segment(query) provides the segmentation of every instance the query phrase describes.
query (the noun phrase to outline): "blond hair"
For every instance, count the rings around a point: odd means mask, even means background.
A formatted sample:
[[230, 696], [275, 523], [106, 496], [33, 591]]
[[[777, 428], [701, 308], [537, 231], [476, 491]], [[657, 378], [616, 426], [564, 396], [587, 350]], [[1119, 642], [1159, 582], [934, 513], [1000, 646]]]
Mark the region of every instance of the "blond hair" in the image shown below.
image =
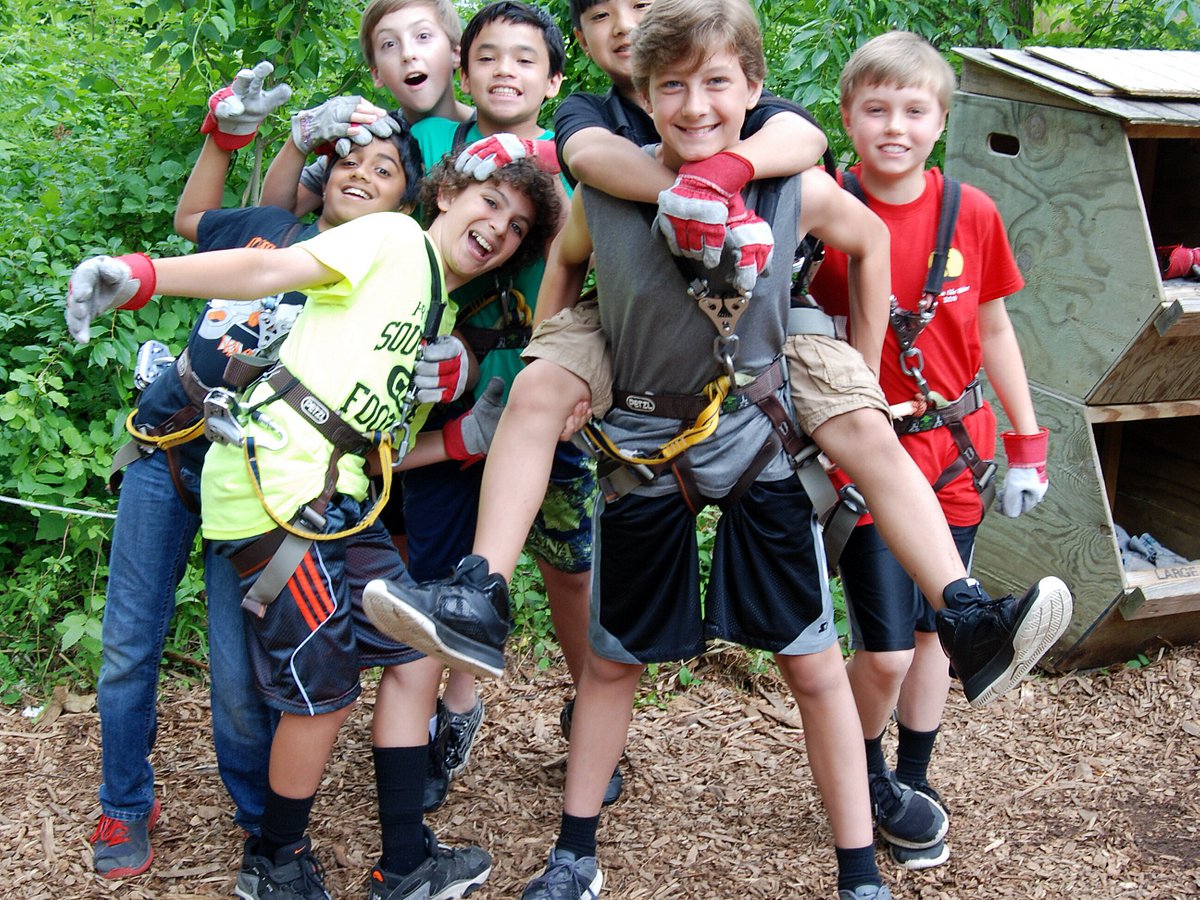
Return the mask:
[[638, 91], [645, 93], [653, 73], [677, 65], [692, 63], [700, 64], [714, 53], [726, 48], [735, 54], [748, 81], [760, 85], [765, 81], [766, 66], [759, 23], [755, 13], [746, 0], [656, 0], [634, 31], [631, 69], [633, 84]]
[[843, 110], [850, 106], [857, 91], [866, 86], [885, 85], [900, 87], [929, 87], [945, 111], [949, 111], [956, 80], [954, 72], [949, 64], [926, 39], [912, 32], [891, 31], [871, 39], [854, 52], [843, 69], [839, 81], [840, 103]]
[[359, 37], [364, 58], [369, 68], [375, 68], [376, 64], [375, 57], [374, 34], [381, 20], [387, 15], [410, 6], [423, 5], [431, 7], [448, 38], [452, 48], [456, 48], [460, 45], [463, 26], [462, 20], [452, 0], [372, 0], [364, 11], [361, 19]]

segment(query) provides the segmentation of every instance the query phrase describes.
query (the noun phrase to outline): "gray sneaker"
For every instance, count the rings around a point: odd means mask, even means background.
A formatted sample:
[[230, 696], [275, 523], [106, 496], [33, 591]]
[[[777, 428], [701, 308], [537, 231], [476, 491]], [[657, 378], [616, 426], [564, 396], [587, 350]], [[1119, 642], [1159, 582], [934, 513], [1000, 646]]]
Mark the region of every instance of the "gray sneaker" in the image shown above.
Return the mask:
[[491, 857], [479, 847], [469, 846], [452, 848], [438, 843], [432, 831], [426, 826], [425, 839], [430, 855], [418, 868], [404, 877], [385, 872], [378, 866], [372, 868], [368, 900], [455, 900], [469, 895], [485, 882], [491, 871]]
[[838, 892], [838, 900], [894, 900], [889, 888], [885, 885], [876, 886], [872, 885], [861, 885], [853, 890], [843, 889]]
[[577, 857], [572, 852], [556, 848], [551, 850], [545, 870], [529, 882], [521, 896], [521, 900], [595, 900], [599, 895], [603, 882], [603, 876], [598, 867], [597, 859], [593, 856]]
[[477, 695], [474, 707], [466, 713], [457, 713], [447, 710], [449, 735], [445, 752], [445, 762], [449, 778], [453, 779], [459, 776], [468, 766], [472, 747], [484, 717], [484, 702]]
[[922, 849], [931, 847], [943, 839], [948, 829], [948, 818], [942, 806], [928, 795], [916, 793], [912, 788], [899, 782], [891, 768], [870, 776], [869, 781], [873, 815], [880, 834], [890, 844], [909, 849]]
[[271, 858], [261, 853], [256, 838], [249, 838], [243, 847], [243, 858], [235, 886], [235, 894], [245, 900], [331, 900], [331, 895], [324, 889], [322, 868], [312, 853], [310, 839], [306, 837], [296, 843], [280, 848]]

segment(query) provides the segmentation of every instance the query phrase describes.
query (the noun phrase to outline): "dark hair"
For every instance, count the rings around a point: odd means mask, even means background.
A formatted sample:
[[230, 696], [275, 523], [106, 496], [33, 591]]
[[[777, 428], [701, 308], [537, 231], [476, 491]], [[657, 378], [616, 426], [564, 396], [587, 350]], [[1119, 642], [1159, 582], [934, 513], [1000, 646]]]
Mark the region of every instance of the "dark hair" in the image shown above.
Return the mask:
[[550, 76], [563, 74], [565, 58], [564, 40], [560, 29], [548, 12], [540, 7], [515, 0], [498, 0], [480, 9], [470, 20], [462, 34], [460, 56], [462, 72], [469, 74], [469, 55], [471, 46], [483, 28], [487, 25], [500, 20], [515, 24], [528, 25], [541, 31], [548, 53]]
[[[415, 206], [419, 198], [424, 171], [424, 167], [419, 144], [414, 136], [402, 110], [398, 108], [388, 114], [400, 128], [384, 140], [393, 144], [399, 152], [400, 162], [405, 181], [405, 189], [400, 202], [401, 206]], [[336, 154], [330, 153], [326, 164], [323, 183], [327, 184], [336, 163]]]
[[[514, 255], [498, 270], [504, 272], [514, 272], [531, 263], [542, 255], [546, 245], [555, 232], [562, 212], [562, 206], [555, 177], [541, 168], [532, 160], [523, 158], [496, 169], [487, 180], [505, 183], [526, 196], [531, 202], [535, 217]], [[456, 153], [451, 151], [436, 164], [422, 182], [419, 199], [426, 216], [431, 218], [437, 215], [439, 194], [443, 192], [456, 196], [468, 186], [481, 183], [472, 176], [455, 170]]]

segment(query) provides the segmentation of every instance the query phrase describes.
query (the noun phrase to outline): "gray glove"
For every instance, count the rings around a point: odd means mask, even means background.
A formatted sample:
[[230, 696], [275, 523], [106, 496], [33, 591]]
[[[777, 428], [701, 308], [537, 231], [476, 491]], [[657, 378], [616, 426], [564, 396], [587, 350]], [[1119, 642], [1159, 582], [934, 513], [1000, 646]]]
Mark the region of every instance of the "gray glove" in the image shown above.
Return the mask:
[[65, 319], [70, 333], [78, 343], [87, 344], [90, 338], [89, 328], [92, 321], [99, 316], [129, 301], [138, 291], [141, 285], [139, 279], [135, 278], [129, 265], [121, 260], [106, 256], [98, 256], [86, 260], [77, 266], [70, 279], [65, 306]]
[[421, 349], [414, 367], [413, 383], [416, 388], [416, 398], [419, 403], [449, 403], [459, 398], [464, 391], [469, 372], [469, 360], [466, 347], [458, 338], [451, 335], [442, 335], [425, 344]]
[[499, 376], [493, 376], [472, 408], [461, 420], [461, 429], [463, 446], [471, 455], [482, 455], [488, 452], [504, 407], [502, 400], [505, 389], [505, 382]]
[[[336, 152], [343, 157], [350, 152], [352, 142], [361, 146], [367, 145], [376, 137], [386, 138], [400, 130], [399, 126], [391, 116], [382, 116], [370, 124], [352, 122], [351, 117], [363, 100], [361, 96], [350, 95], [329, 99], [318, 106], [295, 114], [291, 120], [291, 133], [293, 142], [306, 156], [323, 144], [334, 143]], [[357, 132], [352, 134], [350, 128], [356, 128]]]
[[268, 90], [263, 89], [264, 82], [273, 72], [273, 63], [263, 60], [252, 69], [242, 69], [229, 86], [214, 93], [209, 100], [209, 113], [201, 129], [201, 133], [212, 134], [218, 146], [231, 151], [249, 144], [266, 118], [290, 99], [291, 89], [287, 84], [278, 84]]

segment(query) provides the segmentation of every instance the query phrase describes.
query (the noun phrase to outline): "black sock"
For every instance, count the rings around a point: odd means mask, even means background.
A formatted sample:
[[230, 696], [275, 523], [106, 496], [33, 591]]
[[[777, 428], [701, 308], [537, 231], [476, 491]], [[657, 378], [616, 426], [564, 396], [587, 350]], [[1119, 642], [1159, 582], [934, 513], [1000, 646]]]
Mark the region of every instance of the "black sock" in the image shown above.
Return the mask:
[[382, 841], [382, 852], [379, 865], [386, 872], [399, 875], [407, 875], [419, 866], [429, 855], [424, 836], [423, 801], [429, 746], [425, 744], [418, 747], [372, 747]]
[[596, 835], [600, 816], [582, 817], [573, 816], [564, 812], [562, 816], [559, 836], [555, 848], [572, 852], [578, 857], [594, 857], [596, 853]]
[[939, 729], [923, 732], [912, 730], [898, 722], [898, 741], [896, 775], [902, 783], [910, 785], [926, 783], [928, 767]]
[[838, 890], [853, 890], [862, 885], [882, 885], [875, 859], [875, 849], [872, 844], [865, 847], [848, 849], [835, 847], [838, 869]]
[[299, 842], [306, 833], [314, 796], [299, 799], [283, 797], [277, 794], [268, 785], [261, 825], [260, 850], [263, 855], [273, 859], [278, 849]]
[[875, 774], [879, 774], [885, 771], [887, 767], [882, 748], [883, 732], [874, 739], [864, 739], [867, 767], [869, 775]]

